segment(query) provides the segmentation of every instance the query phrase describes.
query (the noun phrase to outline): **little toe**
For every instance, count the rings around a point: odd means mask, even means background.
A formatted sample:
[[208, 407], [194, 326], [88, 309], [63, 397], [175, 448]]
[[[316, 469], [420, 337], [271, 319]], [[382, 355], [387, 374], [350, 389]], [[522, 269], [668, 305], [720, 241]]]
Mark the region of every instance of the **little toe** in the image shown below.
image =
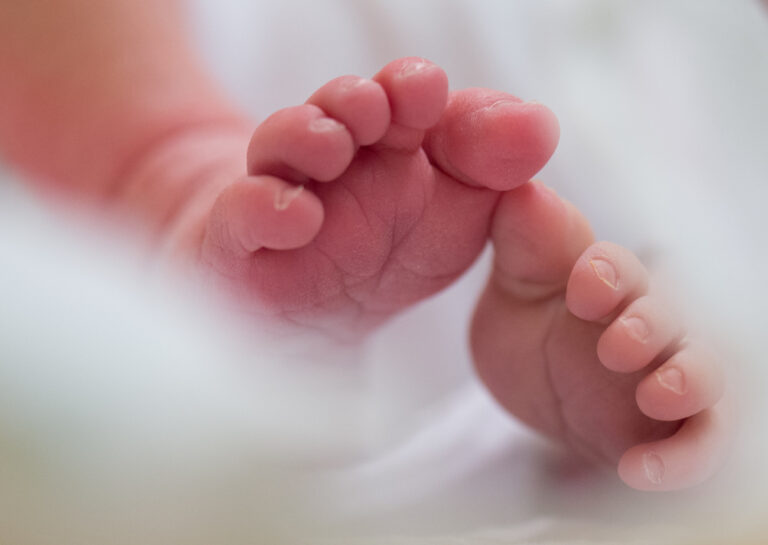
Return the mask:
[[424, 138], [424, 131], [437, 123], [444, 111], [448, 95], [448, 78], [441, 68], [427, 60], [415, 57], [397, 59], [385, 66], [373, 79], [382, 86], [387, 95], [391, 112], [391, 126], [378, 143], [380, 147], [409, 150], [418, 148]]
[[382, 138], [390, 124], [390, 109], [387, 95], [382, 86], [374, 81], [354, 76], [342, 76], [331, 81], [322, 87], [309, 98], [307, 103], [317, 105], [329, 116], [343, 123], [351, 133], [357, 145], [362, 146], [371, 144]]
[[248, 173], [252, 175], [267, 174], [301, 183], [309, 180], [330, 181], [340, 176], [349, 165], [355, 152], [354, 140], [344, 124], [328, 116], [318, 106], [308, 104], [280, 110], [269, 117], [255, 130], [248, 149], [247, 158]]
[[634, 254], [624, 247], [608, 242], [598, 242], [589, 247], [577, 261], [571, 272], [566, 291], [566, 305], [575, 316], [584, 320], [609, 323], [615, 315], [622, 311], [625, 306], [638, 297], [646, 293], [648, 285], [648, 272]]
[[438, 124], [427, 132], [424, 144], [426, 150], [433, 162], [449, 175], [467, 184], [503, 191], [516, 187], [530, 180], [546, 163], [554, 152], [559, 138], [559, 124], [553, 113], [543, 105], [533, 102], [526, 102], [503, 92], [485, 89], [473, 88], [454, 92], [450, 95], [448, 104]]
[[502, 292], [517, 299], [530, 300], [547, 297], [564, 290], [570, 272], [576, 260], [593, 240], [592, 232], [586, 219], [573, 205], [562, 199], [553, 191], [540, 182], [533, 181], [503, 194], [496, 208], [492, 222], [491, 235], [495, 251], [493, 281], [501, 288]]
[[697, 344], [691, 343], [680, 350], [638, 384], [636, 395], [638, 406], [643, 413], [656, 420], [674, 421], [692, 416], [716, 404], [722, 397], [725, 386], [724, 373], [715, 356]]
[[608, 326], [599, 339], [597, 346], [597, 353], [601, 362], [610, 370], [628, 373], [636, 371], [650, 364], [668, 348], [678, 341], [683, 334], [679, 319], [675, 315], [660, 298], [646, 295], [635, 300]]
[[666, 491], [684, 489], [704, 482], [723, 465], [730, 441], [730, 420], [725, 403], [721, 402], [716, 406], [689, 418], [673, 436], [662, 440], [638, 445], [627, 450], [620, 460], [618, 467], [619, 476], [626, 484], [635, 489], [647, 491]]
[[202, 248], [206, 259], [225, 259], [246, 257], [263, 247], [279, 250], [300, 248], [310, 242], [319, 231], [323, 221], [323, 208], [319, 199], [312, 193], [276, 177], [263, 175], [243, 177], [226, 188], [217, 198], [210, 215]]

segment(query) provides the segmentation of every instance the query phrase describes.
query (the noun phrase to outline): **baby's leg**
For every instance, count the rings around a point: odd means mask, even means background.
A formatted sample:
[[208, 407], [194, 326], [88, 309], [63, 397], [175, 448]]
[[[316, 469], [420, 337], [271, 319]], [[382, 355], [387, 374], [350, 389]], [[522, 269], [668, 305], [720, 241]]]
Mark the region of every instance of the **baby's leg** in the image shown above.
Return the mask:
[[[237, 156], [215, 144], [204, 154], [189, 154], [201, 169], [214, 162], [229, 161], [240, 173], [250, 125], [224, 98], [196, 55], [186, 35], [184, 2], [177, 0], [130, 1], [50, 0], [19, 2], [8, 0], [0, 4], [0, 154], [21, 170], [47, 185], [47, 189], [79, 202], [115, 203], [128, 176], [156, 150], [172, 148], [176, 138], [220, 140], [218, 135], [237, 140]], [[130, 213], [159, 224], [179, 210], [192, 192], [185, 191], [178, 175], [170, 181], [155, 180], [151, 195], [144, 201], [164, 201], [161, 207], [133, 201]]]

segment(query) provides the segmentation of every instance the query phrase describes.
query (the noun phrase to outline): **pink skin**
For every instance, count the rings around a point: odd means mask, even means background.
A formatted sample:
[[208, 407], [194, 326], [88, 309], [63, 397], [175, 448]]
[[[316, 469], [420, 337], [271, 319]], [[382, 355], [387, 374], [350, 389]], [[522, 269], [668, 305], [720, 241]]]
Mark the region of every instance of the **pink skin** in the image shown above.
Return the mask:
[[248, 175], [224, 190], [214, 205], [202, 247], [202, 259], [241, 289], [238, 293], [288, 319], [321, 328], [338, 337], [352, 338], [396, 311], [445, 287], [474, 261], [490, 233], [496, 251], [494, 272], [478, 305], [472, 328], [472, 346], [478, 373], [502, 405], [530, 425], [564, 442], [589, 459], [618, 465], [620, 477], [632, 487], [644, 490], [672, 490], [694, 485], [709, 477], [722, 461], [727, 442], [721, 401], [724, 379], [715, 359], [695, 343], [681, 344], [684, 332], [661, 298], [648, 293], [648, 273], [635, 256], [625, 249], [609, 243], [595, 243], [585, 218], [539, 183], [526, 182], [548, 159], [557, 138], [557, 123], [546, 109], [494, 91], [470, 89], [447, 95], [447, 81], [441, 69], [421, 59], [402, 59], [389, 64], [372, 81], [347, 76], [331, 81], [301, 106], [281, 110], [266, 120], [254, 133], [248, 153]]
[[395, 312], [447, 286], [471, 264], [491, 235], [496, 251], [494, 272], [478, 305], [472, 327], [472, 346], [478, 372], [501, 404], [524, 421], [589, 456], [616, 464], [624, 481], [638, 489], [665, 490], [689, 486], [706, 478], [722, 461], [730, 419], [722, 399], [723, 382], [716, 360], [696, 343], [680, 344], [681, 331], [660, 297], [646, 293], [646, 272], [631, 254], [618, 246], [594, 242], [584, 217], [537, 183], [527, 183], [553, 153], [558, 137], [557, 121], [546, 108], [496, 91], [469, 89], [448, 94], [444, 71], [422, 59], [402, 59], [389, 64], [371, 80], [346, 75], [323, 86], [303, 105], [276, 112], [251, 133], [251, 124], [219, 93], [184, 37], [181, 0], [94, 2], [90, 0], [0, 1], [0, 73], [13, 76], [0, 78], [0, 150], [4, 158], [60, 195], [94, 201], [125, 213], [168, 251], [214, 273], [248, 308], [325, 330], [337, 337], [354, 339]]
[[558, 125], [550, 110], [497, 91], [470, 89], [449, 93], [447, 79], [442, 69], [423, 59], [407, 58], [391, 62], [371, 80], [348, 76], [334, 79], [312, 95], [306, 104], [280, 110], [266, 119], [253, 133], [247, 155], [248, 174], [221, 192], [208, 218], [200, 256], [251, 309], [320, 329], [344, 341], [354, 339], [392, 314], [448, 286], [470, 266], [486, 243], [492, 212], [502, 192], [525, 183], [550, 158], [558, 138]]
[[562, 441], [587, 458], [618, 465], [619, 476], [629, 485], [640, 490], [673, 490], [695, 485], [709, 477], [722, 464], [727, 444], [727, 414], [723, 400], [724, 378], [717, 360], [696, 341], [680, 342], [683, 332], [662, 298], [648, 292], [648, 273], [633, 254], [622, 247], [604, 242], [594, 243], [589, 226], [580, 213], [536, 181], [505, 193], [498, 207], [491, 232], [496, 252], [494, 272], [477, 307], [472, 326], [472, 347], [478, 374], [502, 406], [532, 427]]

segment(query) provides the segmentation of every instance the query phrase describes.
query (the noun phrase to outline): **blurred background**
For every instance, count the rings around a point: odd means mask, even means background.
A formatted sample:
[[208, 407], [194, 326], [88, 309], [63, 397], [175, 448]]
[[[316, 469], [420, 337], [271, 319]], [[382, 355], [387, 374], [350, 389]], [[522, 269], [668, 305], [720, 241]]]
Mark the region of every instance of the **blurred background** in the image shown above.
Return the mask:
[[[313, 359], [328, 360], [318, 384], [303, 385], [274, 371], [267, 363], [290, 359], [304, 377], [303, 354], [265, 353], [265, 343], [244, 346], [227, 319], [200, 325], [186, 306], [189, 299], [177, 285], [148, 286], [140, 255], [88, 234], [92, 230], [41, 207], [6, 168], [0, 188], [0, 391], [4, 479], [16, 485], [2, 488], [2, 536], [9, 542], [63, 543], [97, 519], [104, 527], [100, 543], [149, 543], [184, 534], [177, 542], [205, 542], [200, 528], [230, 528], [232, 541], [272, 526], [249, 518], [267, 506], [309, 504], [299, 511], [275, 508], [283, 517], [319, 532], [464, 538], [470, 543], [570, 542], [578, 537], [606, 543], [629, 528], [683, 534], [703, 524], [711, 535], [749, 530], [762, 514], [766, 482], [763, 401], [768, 264], [768, 179], [768, 14], [757, 0], [687, 0], [633, 2], [626, 0], [389, 1], [359, 0], [299, 1], [191, 0], [190, 29], [214, 76], [256, 121], [279, 108], [302, 102], [322, 83], [341, 74], [371, 75], [392, 58], [410, 55], [426, 57], [445, 68], [453, 88], [476, 86], [496, 88], [549, 105], [561, 122], [560, 146], [539, 177], [579, 207], [592, 222], [598, 237], [631, 247], [666, 279], [694, 324], [721, 345], [743, 404], [742, 430], [730, 465], [714, 481], [691, 491], [658, 496], [626, 491], [613, 475], [591, 475], [513, 422], [492, 404], [473, 377], [466, 346], [466, 326], [487, 270], [488, 255], [455, 287], [393, 321], [363, 347], [345, 354], [313, 350]], [[274, 451], [320, 453], [311, 482], [276, 469]], [[178, 512], [154, 526], [139, 523], [150, 513], [166, 513], [171, 504]], [[33, 464], [20, 446], [49, 455]], [[146, 478], [150, 467], [169, 480]], [[236, 488], [231, 482], [259, 482], [259, 486]], [[157, 407], [169, 420], [158, 428]], [[249, 368], [248, 382], [232, 369]], [[55, 374], [48, 367], [53, 358], [61, 368]], [[261, 412], [274, 418], [243, 417]], [[710, 528], [714, 514], [724, 522]]]

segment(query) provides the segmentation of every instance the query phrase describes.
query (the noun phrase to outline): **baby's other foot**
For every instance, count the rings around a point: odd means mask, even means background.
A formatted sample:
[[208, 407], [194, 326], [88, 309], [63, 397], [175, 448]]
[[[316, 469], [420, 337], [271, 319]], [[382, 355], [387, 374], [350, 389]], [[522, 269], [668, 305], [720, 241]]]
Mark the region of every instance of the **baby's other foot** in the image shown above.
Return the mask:
[[648, 272], [628, 249], [606, 242], [594, 243], [590, 228], [580, 213], [538, 182], [532, 182], [506, 193], [499, 203], [491, 229], [496, 256], [493, 273], [476, 310], [472, 327], [472, 349], [478, 374], [502, 406], [530, 426], [561, 441], [585, 457], [618, 465], [619, 476], [629, 485], [640, 490], [673, 490], [697, 484], [712, 474], [721, 464], [726, 446], [728, 425], [723, 402], [724, 378], [717, 359], [698, 342], [684, 340], [685, 333], [663, 297], [648, 292]]
[[407, 58], [392, 62], [370, 80], [352, 76], [337, 78], [319, 89], [306, 104], [280, 110], [264, 121], [254, 132], [248, 152], [248, 174], [224, 189], [211, 209], [200, 253], [203, 263], [211, 267], [249, 307], [271, 316], [327, 331], [339, 338], [353, 338], [401, 309], [446, 287], [468, 268], [486, 244], [492, 212], [502, 192], [526, 183], [550, 158], [558, 139], [558, 123], [547, 108], [497, 91], [469, 89], [449, 94], [446, 75], [440, 68], [423, 59]]

